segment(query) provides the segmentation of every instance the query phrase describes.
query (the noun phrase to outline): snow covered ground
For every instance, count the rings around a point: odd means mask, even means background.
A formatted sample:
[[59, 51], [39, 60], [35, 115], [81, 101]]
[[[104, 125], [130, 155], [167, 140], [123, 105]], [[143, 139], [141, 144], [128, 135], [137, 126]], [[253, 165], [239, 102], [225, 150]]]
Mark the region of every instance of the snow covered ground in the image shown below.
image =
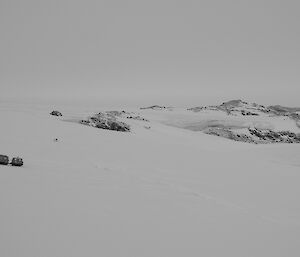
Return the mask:
[[[98, 129], [68, 121], [80, 119], [99, 111], [97, 107], [85, 109], [81, 106], [36, 104], [9, 102], [0, 102], [0, 154], [24, 157], [24, 167], [0, 166], [0, 257], [80, 257], [84, 256], [141, 257], [211, 256], [246, 257], [296, 257], [300, 256], [300, 144], [278, 144], [256, 145], [233, 141], [163, 124], [167, 119], [179, 122], [183, 120], [183, 110], [163, 111], [144, 110], [139, 112], [151, 122], [128, 120], [133, 132], [120, 132]], [[48, 115], [54, 108], [65, 114], [62, 118]], [[190, 112], [190, 117], [196, 114]], [[152, 129], [145, 129], [145, 125]]]

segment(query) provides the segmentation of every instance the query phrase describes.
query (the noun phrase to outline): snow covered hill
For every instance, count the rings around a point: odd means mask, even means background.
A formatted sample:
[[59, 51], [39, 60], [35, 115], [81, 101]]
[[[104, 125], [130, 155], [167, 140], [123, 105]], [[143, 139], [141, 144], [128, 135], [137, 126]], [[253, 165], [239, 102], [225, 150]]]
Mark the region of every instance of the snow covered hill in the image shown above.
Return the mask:
[[[300, 144], [247, 144], [194, 131], [221, 125], [231, 130], [247, 130], [249, 125], [261, 129], [299, 133], [296, 123], [292, 118], [262, 111], [241, 107], [237, 105], [224, 111], [211, 107], [191, 110], [172, 108], [128, 109], [115, 119], [130, 125], [130, 132], [121, 132], [85, 126], [79, 123], [97, 113], [111, 110], [96, 107], [85, 109], [78, 106], [35, 104], [28, 104], [17, 102], [0, 102], [0, 154], [24, 157], [24, 167], [0, 166], [0, 256], [11, 257], [47, 256], [52, 257], [112, 256], [116, 257], [177, 256], [280, 257], [284, 256], [295, 257], [300, 256], [300, 161], [299, 156]], [[62, 112], [62, 118], [48, 115], [55, 108]], [[242, 115], [242, 110], [260, 115]]]
[[231, 100], [233, 101], [225, 102], [218, 106], [198, 107], [187, 109], [197, 114], [190, 120], [186, 120], [183, 124], [179, 124], [179, 126], [196, 131], [202, 131], [205, 133], [220, 136], [238, 141], [254, 143], [300, 143], [300, 116], [297, 112], [300, 108], [292, 108], [277, 106], [266, 107], [255, 103], [248, 103], [241, 100]]

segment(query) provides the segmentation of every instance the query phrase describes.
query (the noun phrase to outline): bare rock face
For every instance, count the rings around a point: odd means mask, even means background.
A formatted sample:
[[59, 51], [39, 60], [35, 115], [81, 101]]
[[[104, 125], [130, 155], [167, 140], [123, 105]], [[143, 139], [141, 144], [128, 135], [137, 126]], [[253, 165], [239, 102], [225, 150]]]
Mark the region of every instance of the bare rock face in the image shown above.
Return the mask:
[[258, 140], [260, 140], [264, 141], [268, 143], [274, 143], [272, 142], [279, 143], [300, 143], [300, 135], [289, 131], [280, 131], [276, 132], [271, 130], [269, 130], [249, 129], [251, 128], [247, 129], [249, 130], [250, 134], [258, 138]]
[[130, 126], [126, 123], [124, 121], [125, 119], [129, 119], [134, 120], [140, 122], [148, 122], [150, 121], [146, 119], [135, 113], [131, 112], [127, 112], [123, 110], [124, 111], [112, 111], [100, 112], [83, 120], [80, 121], [81, 124], [98, 128], [117, 131], [123, 132], [127, 132], [131, 131], [131, 130]]
[[62, 113], [56, 110], [55, 110], [51, 112], [50, 115], [57, 116], [62, 116]]
[[271, 130], [261, 130], [254, 128], [253, 129], [249, 128], [248, 128], [250, 135], [247, 135], [243, 133], [239, 133], [231, 131], [230, 129], [224, 128], [208, 128], [202, 132], [211, 135], [219, 136], [222, 137], [236, 141], [259, 144], [278, 143], [300, 143], [300, 134], [296, 134], [292, 132], [288, 131], [280, 131], [276, 132]]
[[252, 137], [245, 134], [240, 133], [236, 133], [228, 129], [224, 128], [208, 128], [202, 132], [204, 132], [206, 134], [218, 136], [222, 137], [236, 141], [238, 141], [250, 143], [258, 143], [257, 140], [253, 139]]
[[118, 116], [121, 115], [119, 112], [107, 112], [105, 113], [101, 112], [87, 119], [88, 120], [83, 120], [79, 123], [86, 125], [91, 126], [98, 128], [111, 130], [123, 132], [129, 132], [131, 127], [127, 124], [118, 120]]

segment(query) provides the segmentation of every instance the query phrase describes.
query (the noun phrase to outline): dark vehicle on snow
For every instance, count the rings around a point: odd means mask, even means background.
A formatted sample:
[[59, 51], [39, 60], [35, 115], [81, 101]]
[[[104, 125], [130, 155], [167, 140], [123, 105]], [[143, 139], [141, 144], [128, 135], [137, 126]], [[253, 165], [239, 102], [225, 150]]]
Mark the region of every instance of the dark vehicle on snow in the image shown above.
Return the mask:
[[8, 165], [9, 163], [9, 157], [5, 155], [0, 155], [0, 164], [3, 165]]
[[18, 157], [14, 157], [11, 162], [11, 165], [14, 166], [22, 166], [23, 165], [23, 161], [22, 158]]
[[52, 111], [50, 114], [54, 116], [62, 116], [62, 113], [58, 111]]

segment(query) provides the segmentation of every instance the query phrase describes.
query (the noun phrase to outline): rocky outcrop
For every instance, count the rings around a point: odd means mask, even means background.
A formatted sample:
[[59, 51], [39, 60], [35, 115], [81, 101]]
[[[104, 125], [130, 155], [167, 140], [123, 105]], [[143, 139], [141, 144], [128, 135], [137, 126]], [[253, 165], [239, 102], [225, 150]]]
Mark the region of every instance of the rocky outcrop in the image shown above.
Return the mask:
[[144, 122], [148, 122], [150, 121], [134, 112], [127, 112], [123, 110], [124, 111], [113, 111], [99, 112], [99, 113], [80, 121], [81, 124], [98, 128], [112, 130], [124, 132], [128, 132], [131, 131], [130, 125], [124, 122], [125, 119], [129, 119]]
[[55, 110], [51, 112], [50, 115], [57, 116], [62, 116], [62, 113], [56, 110]]
[[248, 128], [249, 134], [251, 135], [246, 135], [245, 133], [241, 133], [235, 132], [225, 128], [208, 128], [202, 132], [211, 135], [219, 136], [222, 137], [236, 141], [259, 144], [278, 143], [300, 143], [300, 134], [296, 134], [292, 132], [286, 131], [281, 131], [277, 132], [270, 130], [261, 130], [254, 128]]
[[114, 112], [107, 112], [105, 113], [101, 112], [85, 120], [81, 120], [80, 123], [85, 125], [92, 126], [97, 128], [111, 130], [123, 132], [129, 132], [131, 127], [127, 124], [118, 120], [118, 117], [120, 113]]
[[253, 129], [250, 128], [248, 129], [251, 135], [256, 137], [259, 141], [262, 141], [270, 143], [300, 143], [300, 134], [296, 134], [292, 132], [288, 131], [280, 131], [276, 132], [271, 130], [260, 130], [255, 128]]
[[224, 128], [208, 128], [202, 132], [204, 132], [206, 134], [218, 136], [222, 137], [236, 141], [238, 141], [250, 143], [259, 143], [251, 137], [245, 134], [239, 133], [235, 133], [232, 131], [228, 129]]

